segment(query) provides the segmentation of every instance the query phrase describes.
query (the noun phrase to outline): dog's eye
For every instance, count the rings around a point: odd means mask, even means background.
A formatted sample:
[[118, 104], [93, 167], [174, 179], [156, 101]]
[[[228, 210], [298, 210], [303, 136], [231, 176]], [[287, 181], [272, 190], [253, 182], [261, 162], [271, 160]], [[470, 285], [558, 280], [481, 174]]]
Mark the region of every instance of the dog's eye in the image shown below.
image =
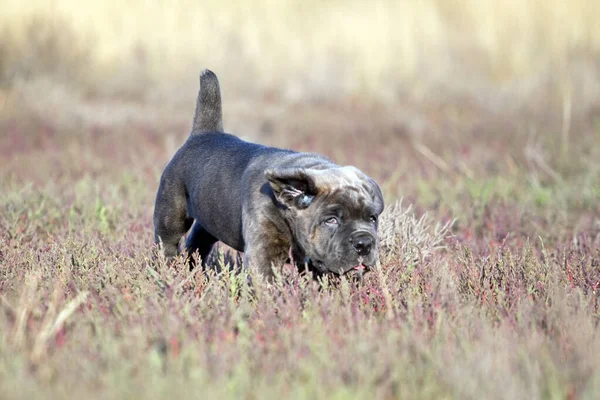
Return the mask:
[[370, 216], [369, 220], [371, 221], [369, 222], [376, 223], [377, 221], [377, 216], [373, 215], [371, 216]]
[[334, 226], [339, 224], [339, 222], [337, 218], [335, 217], [329, 217], [323, 222], [327, 225], [330, 226]]

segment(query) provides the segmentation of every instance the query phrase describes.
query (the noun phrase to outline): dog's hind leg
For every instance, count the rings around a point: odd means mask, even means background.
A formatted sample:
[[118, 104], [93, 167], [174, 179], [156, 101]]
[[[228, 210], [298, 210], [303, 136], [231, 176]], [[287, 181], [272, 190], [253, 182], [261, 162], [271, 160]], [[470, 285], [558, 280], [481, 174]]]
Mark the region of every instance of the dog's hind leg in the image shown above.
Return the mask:
[[179, 242], [192, 225], [193, 219], [189, 217], [187, 210], [187, 203], [184, 189], [178, 185], [174, 184], [168, 184], [166, 180], [162, 179], [160, 184], [156, 199], [153, 219], [154, 223], [155, 243], [158, 244], [162, 243], [163, 254], [169, 260], [178, 255], [178, 248]]
[[208, 232], [196, 221], [193, 226], [192, 230], [187, 238], [185, 245], [188, 255], [190, 258], [190, 268], [193, 268], [193, 258], [191, 258], [192, 254], [197, 250], [201, 259], [203, 267], [204, 265], [205, 267], [207, 258], [214, 244], [219, 240]]

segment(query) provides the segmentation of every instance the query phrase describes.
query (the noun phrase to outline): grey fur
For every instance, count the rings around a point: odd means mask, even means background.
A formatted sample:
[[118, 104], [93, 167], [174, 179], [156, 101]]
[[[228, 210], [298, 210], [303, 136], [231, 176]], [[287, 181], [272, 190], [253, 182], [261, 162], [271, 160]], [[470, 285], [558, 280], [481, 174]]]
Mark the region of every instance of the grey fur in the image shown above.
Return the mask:
[[218, 78], [212, 71], [206, 69], [200, 73], [200, 85], [201, 89], [197, 99], [196, 110], [193, 125], [192, 134], [199, 134], [203, 132], [208, 132], [213, 131], [224, 132], [222, 117], [222, 109], [220, 88]]
[[[193, 130], [187, 141], [176, 153], [163, 172], [156, 199], [154, 215], [155, 242], [161, 244], [165, 256], [169, 258], [177, 256], [179, 239], [192, 227], [185, 246], [188, 253], [198, 250], [202, 260], [206, 259], [214, 243], [219, 240], [244, 254], [244, 264], [251, 268], [257, 268], [268, 277], [273, 277], [272, 266], [287, 262], [290, 253], [299, 267], [306, 266], [317, 274], [328, 273], [342, 274], [361, 264], [368, 267], [373, 267], [377, 259], [377, 223], [376, 219], [383, 210], [383, 199], [380, 188], [373, 180], [354, 167], [340, 167], [323, 156], [269, 147], [244, 141], [223, 131], [220, 91], [216, 75], [207, 70], [202, 73]], [[333, 223], [334, 216], [339, 224]]]

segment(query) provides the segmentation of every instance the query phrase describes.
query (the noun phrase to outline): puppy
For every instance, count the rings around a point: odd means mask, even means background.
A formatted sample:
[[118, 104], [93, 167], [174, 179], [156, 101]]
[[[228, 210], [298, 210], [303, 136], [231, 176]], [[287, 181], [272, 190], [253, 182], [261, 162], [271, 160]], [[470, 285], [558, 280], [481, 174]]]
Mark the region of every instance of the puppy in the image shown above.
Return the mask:
[[375, 181], [353, 166], [340, 166], [320, 155], [270, 147], [244, 141], [223, 131], [221, 96], [218, 79], [213, 72], [206, 70], [200, 74], [200, 85], [192, 131], [188, 139], [176, 153], [163, 172], [156, 198], [154, 214], [155, 242], [160, 245], [167, 258], [175, 257], [179, 251], [178, 245], [182, 236], [192, 228], [184, 247], [189, 255], [197, 250], [204, 263], [215, 242], [220, 241], [244, 254], [244, 266], [260, 270], [268, 279], [273, 277], [273, 268], [291, 259], [302, 269], [306, 268], [316, 274], [344, 274], [353, 269], [368, 269], [374, 266], [378, 257], [377, 229], [379, 216], [384, 206], [382, 192]]

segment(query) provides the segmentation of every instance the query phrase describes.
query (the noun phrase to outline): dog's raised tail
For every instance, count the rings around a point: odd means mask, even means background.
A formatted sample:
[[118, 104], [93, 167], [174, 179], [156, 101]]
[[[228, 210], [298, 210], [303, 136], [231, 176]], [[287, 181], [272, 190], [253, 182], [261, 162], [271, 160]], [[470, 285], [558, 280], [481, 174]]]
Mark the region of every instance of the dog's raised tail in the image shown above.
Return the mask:
[[215, 73], [205, 68], [200, 75], [200, 87], [197, 100], [195, 114], [193, 124], [192, 135], [199, 134], [205, 132], [212, 132], [216, 131], [223, 132], [222, 109], [220, 88], [218, 79]]

